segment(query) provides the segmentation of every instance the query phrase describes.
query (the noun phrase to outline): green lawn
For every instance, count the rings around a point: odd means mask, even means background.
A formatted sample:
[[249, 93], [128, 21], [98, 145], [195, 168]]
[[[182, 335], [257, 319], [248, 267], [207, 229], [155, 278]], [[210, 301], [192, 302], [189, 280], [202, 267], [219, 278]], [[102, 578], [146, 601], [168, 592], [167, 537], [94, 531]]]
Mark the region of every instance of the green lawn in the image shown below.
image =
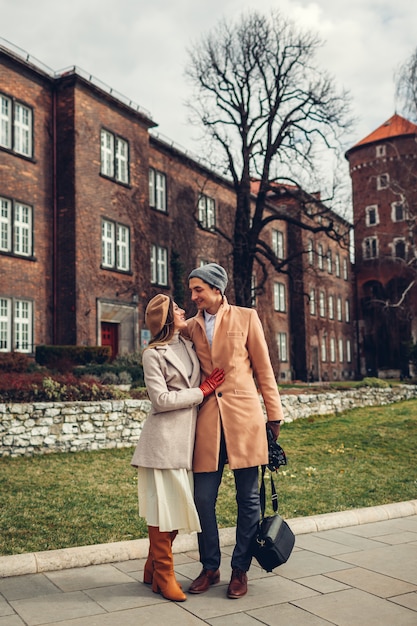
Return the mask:
[[[387, 406], [356, 409], [337, 416], [301, 419], [282, 427], [280, 442], [287, 454], [289, 464], [280, 470], [275, 481], [279, 490], [281, 514], [289, 518], [383, 504], [417, 498], [417, 466], [416, 462], [417, 420], [417, 399]], [[136, 470], [129, 465], [133, 449], [41, 455], [32, 457], [0, 459], [0, 554], [4, 555], [134, 539], [147, 536], [146, 525], [137, 512]], [[221, 527], [234, 526], [236, 510], [234, 497], [233, 474], [226, 467], [218, 503], [218, 518]]]

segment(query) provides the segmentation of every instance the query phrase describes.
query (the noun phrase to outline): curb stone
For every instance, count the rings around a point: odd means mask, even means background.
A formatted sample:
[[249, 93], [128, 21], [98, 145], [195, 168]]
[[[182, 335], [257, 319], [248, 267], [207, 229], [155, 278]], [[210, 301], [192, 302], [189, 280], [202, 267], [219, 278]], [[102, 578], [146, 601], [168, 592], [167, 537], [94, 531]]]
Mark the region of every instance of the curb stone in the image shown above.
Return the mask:
[[[136, 559], [147, 558], [149, 543], [148, 538], [134, 540], [85, 546], [66, 548], [55, 550], [4, 556], [0, 556], [0, 578], [53, 571]], [[417, 500], [403, 502], [297, 518], [286, 519], [295, 535], [353, 526], [375, 522], [417, 515]], [[173, 546], [173, 552], [177, 553], [198, 550], [197, 533], [178, 535]], [[221, 547], [234, 545], [236, 528], [219, 529]]]

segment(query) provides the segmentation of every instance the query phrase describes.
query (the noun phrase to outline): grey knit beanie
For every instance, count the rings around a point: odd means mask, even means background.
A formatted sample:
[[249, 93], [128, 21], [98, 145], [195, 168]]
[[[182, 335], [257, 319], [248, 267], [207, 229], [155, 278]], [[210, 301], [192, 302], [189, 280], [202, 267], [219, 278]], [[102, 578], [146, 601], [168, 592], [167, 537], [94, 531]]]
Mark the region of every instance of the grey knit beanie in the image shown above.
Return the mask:
[[224, 295], [225, 290], [227, 286], [228, 281], [228, 277], [226, 272], [224, 268], [219, 265], [215, 263], [210, 263], [199, 267], [193, 270], [189, 275], [188, 279], [195, 278], [199, 278], [208, 284], [220, 290], [221, 294]]

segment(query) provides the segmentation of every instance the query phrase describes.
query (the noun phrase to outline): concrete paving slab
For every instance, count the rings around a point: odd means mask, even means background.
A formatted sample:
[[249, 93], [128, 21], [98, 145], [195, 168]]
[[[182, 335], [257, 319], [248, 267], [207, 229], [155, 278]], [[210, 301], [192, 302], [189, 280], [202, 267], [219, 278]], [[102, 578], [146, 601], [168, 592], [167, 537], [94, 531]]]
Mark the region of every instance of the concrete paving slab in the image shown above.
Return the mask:
[[345, 589], [349, 588], [349, 586], [331, 578], [327, 575], [317, 575], [315, 576], [310, 576], [301, 578], [295, 581], [303, 585], [308, 587], [320, 593], [328, 593]]
[[380, 574], [366, 569], [353, 567], [353, 568], [327, 574], [328, 577], [344, 583], [349, 586], [354, 587], [383, 598], [388, 598], [402, 594], [412, 593], [417, 590], [416, 586], [393, 577]]
[[413, 610], [413, 611], [417, 612], [417, 594], [416, 592], [410, 593], [390, 598], [391, 601]]
[[401, 624], [401, 626], [416, 626], [416, 613], [404, 607], [396, 605], [388, 601], [356, 589], [351, 589], [295, 601], [292, 603], [337, 626], [357, 626], [357, 624], [366, 624], [366, 626], [381, 626], [381, 624]]
[[362, 567], [362, 568], [372, 571], [417, 585], [417, 545], [411, 544], [403, 544], [396, 546], [388, 546], [367, 551], [341, 555], [337, 557], [347, 563]]
[[63, 594], [38, 596], [9, 602], [11, 605], [28, 626], [38, 626], [58, 620], [66, 620], [106, 613], [105, 610], [92, 600], [85, 594], [81, 591], [77, 591]]
[[[305, 610], [290, 604], [283, 604], [276, 606], [268, 607], [261, 609], [250, 611], [249, 615], [253, 616], [257, 621], [268, 626], [281, 626], [285, 625], [308, 626], [329, 626], [330, 622], [320, 618]], [[227, 626], [226, 621], [223, 626]]]
[[57, 587], [63, 591], [73, 591], [101, 587], [118, 584], [128, 583], [132, 581], [130, 577], [116, 568], [112, 564], [106, 565], [97, 565], [84, 568], [76, 568], [60, 571], [49, 572], [45, 574]]
[[31, 574], [18, 577], [14, 576], [9, 578], [0, 579], [0, 593], [8, 600], [15, 600], [32, 597], [39, 595], [55, 594], [61, 592], [44, 574]]

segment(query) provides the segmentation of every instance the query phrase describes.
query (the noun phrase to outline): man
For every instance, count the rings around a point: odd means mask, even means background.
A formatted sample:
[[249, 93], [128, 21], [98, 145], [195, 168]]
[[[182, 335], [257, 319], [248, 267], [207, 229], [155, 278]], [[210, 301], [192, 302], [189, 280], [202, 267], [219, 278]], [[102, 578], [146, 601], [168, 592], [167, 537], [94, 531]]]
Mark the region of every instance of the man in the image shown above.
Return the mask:
[[220, 548], [215, 506], [224, 466], [226, 461], [234, 472], [238, 510], [237, 515], [236, 542], [231, 561], [232, 573], [227, 592], [229, 598], [235, 599], [247, 594], [247, 572], [251, 563], [250, 545], [260, 519], [260, 509], [258, 483], [258, 466], [268, 464], [268, 453], [265, 421], [257, 386], [262, 394], [267, 414], [267, 424], [277, 440], [283, 416], [281, 403], [262, 326], [256, 310], [230, 305], [224, 295], [228, 280], [226, 270], [217, 264], [211, 263], [195, 269], [188, 275], [191, 298], [198, 308], [198, 314], [187, 321], [187, 333], [193, 342], [202, 370], [202, 379], [206, 378], [215, 367], [225, 370], [225, 380], [211, 396], [204, 400], [198, 415], [193, 463], [195, 500], [200, 519], [202, 530], [198, 535], [200, 558], [203, 568], [199, 576], [190, 586], [189, 593], [201, 593], [220, 580]]

